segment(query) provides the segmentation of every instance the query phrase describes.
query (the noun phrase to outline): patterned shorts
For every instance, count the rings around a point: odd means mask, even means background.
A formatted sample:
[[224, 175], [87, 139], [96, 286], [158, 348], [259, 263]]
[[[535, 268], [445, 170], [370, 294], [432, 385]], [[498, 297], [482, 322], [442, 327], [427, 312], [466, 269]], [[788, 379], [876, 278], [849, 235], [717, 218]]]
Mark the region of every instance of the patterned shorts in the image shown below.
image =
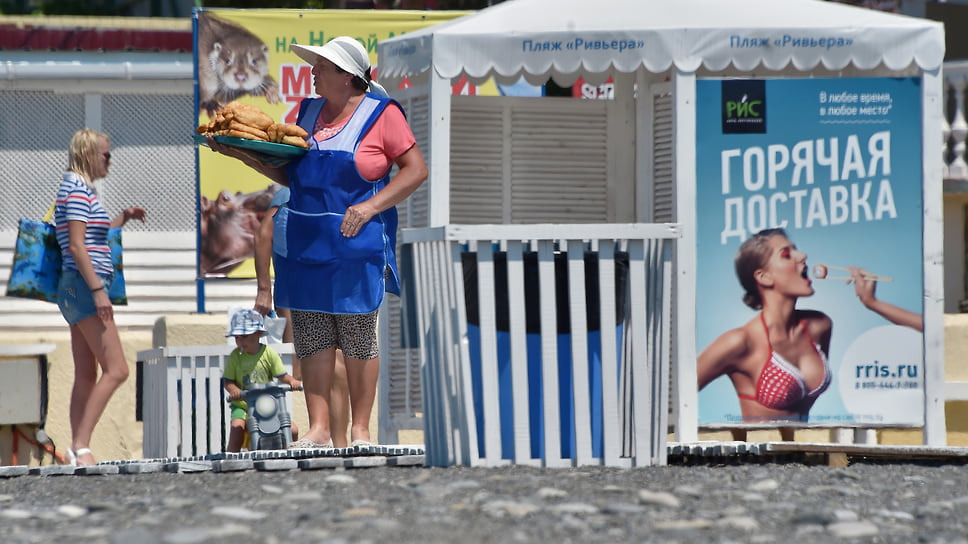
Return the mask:
[[331, 314], [309, 311], [291, 310], [295, 356], [301, 359], [334, 346], [341, 349], [344, 356], [364, 360], [376, 358], [379, 354], [377, 334], [377, 311], [367, 314]]

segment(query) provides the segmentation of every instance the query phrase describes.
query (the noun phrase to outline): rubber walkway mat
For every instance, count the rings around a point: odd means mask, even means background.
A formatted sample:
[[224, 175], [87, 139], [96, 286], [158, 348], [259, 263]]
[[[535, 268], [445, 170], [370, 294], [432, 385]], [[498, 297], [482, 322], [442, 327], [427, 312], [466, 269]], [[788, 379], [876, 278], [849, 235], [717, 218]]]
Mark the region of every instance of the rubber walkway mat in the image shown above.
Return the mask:
[[92, 466], [78, 467], [57, 464], [31, 467], [21, 465], [0, 467], [0, 478], [33, 475], [45, 476], [74, 475], [140, 474], [157, 472], [184, 473], [212, 471], [216, 472], [309, 470], [332, 468], [358, 468], [392, 466], [423, 466], [425, 458], [423, 446], [392, 445], [371, 445], [342, 448], [286, 450], [260, 450], [248, 452], [215, 454], [202, 457], [185, 457], [104, 461]]
[[821, 464], [838, 467], [843, 467], [855, 462], [878, 463], [907, 462], [959, 464], [968, 464], [968, 448], [948, 446], [856, 444], [793, 442], [771, 442], [755, 443], [728, 441], [710, 441], [691, 443], [669, 443], [668, 448], [668, 464], [718, 464], [791, 462], [806, 464]]

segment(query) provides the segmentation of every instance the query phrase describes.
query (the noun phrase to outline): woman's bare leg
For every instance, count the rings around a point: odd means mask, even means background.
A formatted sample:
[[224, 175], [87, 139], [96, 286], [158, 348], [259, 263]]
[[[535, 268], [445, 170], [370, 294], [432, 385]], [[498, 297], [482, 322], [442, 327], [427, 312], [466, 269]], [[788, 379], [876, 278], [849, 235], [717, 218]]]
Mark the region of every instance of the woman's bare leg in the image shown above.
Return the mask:
[[330, 420], [332, 435], [335, 447], [348, 447], [347, 435], [350, 414], [347, 378], [345, 362], [341, 350], [336, 350], [334, 373], [331, 389]]
[[[87, 318], [71, 328], [72, 334], [72, 350], [75, 356], [75, 384], [72, 394], [71, 407], [72, 435], [72, 448], [75, 452], [81, 449], [89, 447], [93, 431], [112, 395], [128, 377], [129, 369], [124, 356], [118, 332], [113, 320], [106, 322], [96, 315]], [[90, 358], [92, 354], [101, 370], [101, 377], [91, 385], [92, 375], [96, 376], [97, 370]], [[79, 456], [78, 465], [92, 464], [94, 460], [92, 455]], [[75, 340], [75, 330], [80, 333], [82, 344]]]
[[363, 440], [370, 441], [370, 419], [373, 405], [375, 401], [376, 390], [379, 373], [379, 358], [364, 360], [346, 357], [345, 363], [351, 410], [352, 424], [350, 432], [351, 440]]
[[70, 325], [72, 353], [74, 365], [74, 379], [71, 396], [69, 414], [72, 440], [71, 449], [74, 449], [73, 437], [78, 436], [80, 423], [91, 393], [97, 380], [97, 360], [86, 342], [80, 329], [77, 325]]
[[303, 382], [303, 388], [306, 400], [310, 428], [303, 434], [303, 438], [319, 443], [326, 443], [331, 439], [330, 418], [330, 392], [332, 386], [335, 362], [335, 348], [328, 348], [301, 359], [301, 366]]

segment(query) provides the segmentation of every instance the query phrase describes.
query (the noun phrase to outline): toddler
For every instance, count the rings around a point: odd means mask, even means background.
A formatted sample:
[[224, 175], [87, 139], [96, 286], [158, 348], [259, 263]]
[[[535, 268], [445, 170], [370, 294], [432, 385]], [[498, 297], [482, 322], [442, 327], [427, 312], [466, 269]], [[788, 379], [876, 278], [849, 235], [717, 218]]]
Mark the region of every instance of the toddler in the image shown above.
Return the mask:
[[[263, 316], [250, 308], [234, 312], [232, 316], [227, 336], [234, 336], [237, 347], [230, 355], [226, 363], [223, 373], [222, 383], [232, 401], [230, 434], [226, 451], [231, 452], [240, 452], [245, 436], [247, 416], [247, 403], [241, 399], [242, 392], [249, 389], [251, 385], [269, 383], [275, 378], [288, 385], [294, 390], [302, 389], [301, 382], [287, 373], [280, 356], [273, 348], [259, 341], [265, 330]], [[292, 436], [295, 441], [298, 432], [294, 422], [291, 427]]]

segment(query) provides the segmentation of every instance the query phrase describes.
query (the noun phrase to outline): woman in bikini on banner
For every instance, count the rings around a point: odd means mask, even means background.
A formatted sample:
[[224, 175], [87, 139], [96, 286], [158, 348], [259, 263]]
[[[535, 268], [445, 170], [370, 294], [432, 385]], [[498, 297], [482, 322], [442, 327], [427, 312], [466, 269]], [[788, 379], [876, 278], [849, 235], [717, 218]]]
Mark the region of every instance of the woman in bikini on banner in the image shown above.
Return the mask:
[[[814, 295], [814, 289], [808, 274], [807, 255], [796, 248], [782, 229], [767, 229], [751, 237], [742, 244], [735, 257], [735, 269], [744, 291], [744, 304], [761, 312], [743, 326], [724, 332], [700, 353], [697, 363], [698, 385], [700, 390], [719, 376], [728, 375], [738, 396], [743, 423], [767, 425], [788, 422], [806, 422], [811, 408], [817, 399], [830, 386], [832, 374], [827, 361], [832, 330], [832, 319], [822, 311], [797, 309], [798, 298]], [[793, 428], [780, 427], [783, 440], [793, 440]], [[743, 430], [738, 429], [733, 438], [745, 438]]]

